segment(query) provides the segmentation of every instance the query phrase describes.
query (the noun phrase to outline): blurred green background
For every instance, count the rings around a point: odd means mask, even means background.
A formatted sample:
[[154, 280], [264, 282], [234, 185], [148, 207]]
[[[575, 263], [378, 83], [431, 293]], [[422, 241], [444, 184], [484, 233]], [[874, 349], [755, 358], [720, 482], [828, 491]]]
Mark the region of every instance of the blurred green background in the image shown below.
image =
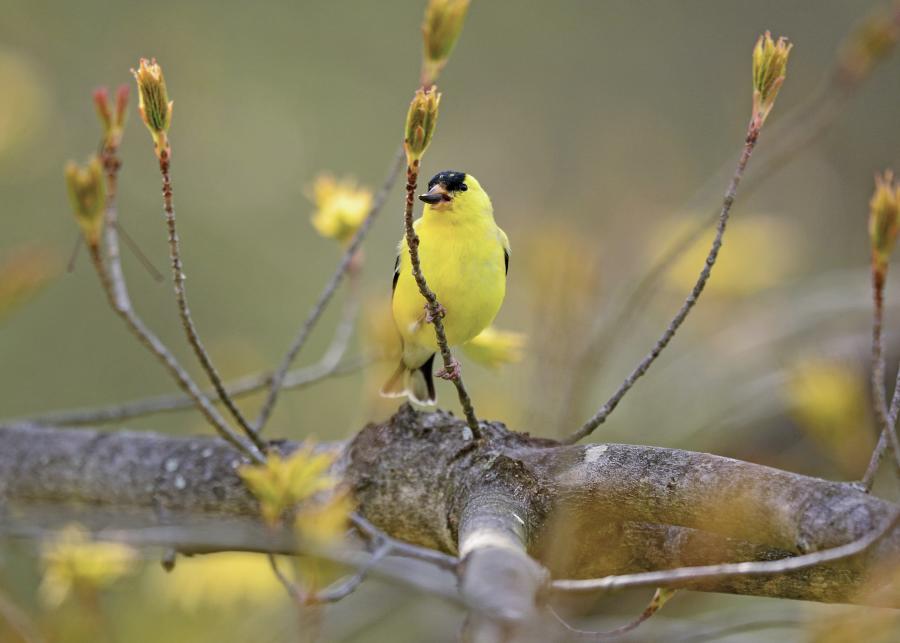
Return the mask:
[[[270, 368], [277, 363], [335, 265], [340, 248], [311, 229], [309, 187], [320, 171], [352, 176], [375, 189], [388, 169], [419, 72], [422, 2], [309, 1], [295, 2], [60, 2], [5, 0], [0, 5], [0, 261], [29, 246], [56, 255], [60, 275], [16, 314], [0, 320], [0, 418], [111, 403], [175, 389], [107, 307], [84, 253], [70, 275], [62, 269], [76, 238], [60, 170], [67, 159], [83, 160], [100, 141], [90, 93], [97, 85], [133, 84], [128, 70], [143, 56], [155, 56], [163, 67], [175, 109], [172, 129], [173, 177], [191, 308], [206, 345], [226, 379]], [[750, 110], [750, 50], [765, 28], [794, 41], [788, 78], [768, 125], [807, 100], [831, 73], [839, 44], [858, 19], [884, 2], [830, 0], [490, 2], [475, 0], [458, 46], [439, 83], [444, 94], [438, 131], [424, 163], [423, 175], [450, 168], [473, 173], [488, 190], [513, 247], [508, 294], [497, 325], [529, 334], [523, 362], [494, 371], [462, 361], [479, 414], [537, 434], [556, 436], [572, 430], [607, 397], [664, 326], [702, 264], [702, 253], [668, 274], [635, 320], [617, 329], [578, 406], [564, 402], [572, 365], [590, 325], [615, 312], [651, 263], [684, 225], [716, 208], [730, 168], [740, 150]], [[738, 197], [720, 268], [708, 293], [673, 345], [595, 438], [707, 450], [819, 475], [849, 479], [860, 476], [872, 443], [864, 372], [869, 319], [867, 208], [875, 171], [900, 165], [900, 54], [880, 65], [818, 138], [748, 198]], [[375, 395], [385, 370], [378, 368], [284, 396], [269, 429], [276, 437], [340, 439], [396, 408]], [[122, 151], [120, 214], [123, 224], [159, 269], [168, 268], [158, 177], [149, 137], [132, 108]], [[367, 351], [365, 329], [389, 297], [390, 270], [401, 229], [402, 187], [398, 183], [366, 244], [363, 330], [349, 355]], [[125, 248], [125, 265], [136, 309], [198, 377], [178, 321], [170, 284], [156, 284]], [[170, 432], [211, 432], [197, 415], [183, 413], [129, 421], [129, 426]], [[323, 353], [340, 308], [336, 303], [324, 318], [297, 363], [312, 363]], [[407, 609], [388, 631], [419, 641], [426, 611]], [[765, 601], [689, 597], [681, 602], [695, 609], [760, 605]], [[764, 168], [766, 148], [778, 142], [764, 133], [747, 177]], [[439, 385], [443, 406], [456, 408], [452, 387]], [[459, 615], [443, 615], [450, 639]], [[887, 327], [896, 327], [900, 312], [891, 308]]]

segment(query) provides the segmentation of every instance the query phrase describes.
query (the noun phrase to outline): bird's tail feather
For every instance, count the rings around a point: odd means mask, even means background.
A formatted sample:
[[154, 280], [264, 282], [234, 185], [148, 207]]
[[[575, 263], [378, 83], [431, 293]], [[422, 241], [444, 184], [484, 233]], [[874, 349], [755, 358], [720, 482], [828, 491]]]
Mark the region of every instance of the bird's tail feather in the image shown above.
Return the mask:
[[408, 389], [412, 400], [421, 404], [432, 405], [436, 404], [436, 394], [433, 376], [433, 365], [435, 357], [434, 352], [421, 367], [410, 373]]
[[406, 395], [406, 377], [408, 370], [402, 360], [396, 370], [382, 387], [380, 392], [381, 396], [391, 398], [398, 397], [402, 397]]
[[432, 371], [434, 359], [433, 353], [421, 367], [414, 369], [409, 369], [402, 361], [392, 375], [381, 389], [381, 395], [385, 397], [408, 397], [410, 401], [423, 405], [430, 406], [436, 404], [436, 395]]

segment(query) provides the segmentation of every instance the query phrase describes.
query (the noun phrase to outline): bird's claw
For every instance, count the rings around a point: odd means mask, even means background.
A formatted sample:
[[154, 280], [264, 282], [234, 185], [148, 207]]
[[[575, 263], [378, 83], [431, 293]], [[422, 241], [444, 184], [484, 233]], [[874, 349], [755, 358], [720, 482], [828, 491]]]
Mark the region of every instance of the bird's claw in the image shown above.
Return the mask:
[[461, 370], [460, 363], [454, 358], [452, 358], [449, 367], [441, 368], [435, 375], [439, 378], [447, 380], [455, 381], [459, 379], [461, 375]]
[[[434, 323], [435, 317], [432, 313], [430, 305], [427, 302], [425, 305], [425, 319], [424, 317], [426, 323]], [[442, 319], [446, 316], [446, 310], [440, 303], [436, 303], [436, 317]]]

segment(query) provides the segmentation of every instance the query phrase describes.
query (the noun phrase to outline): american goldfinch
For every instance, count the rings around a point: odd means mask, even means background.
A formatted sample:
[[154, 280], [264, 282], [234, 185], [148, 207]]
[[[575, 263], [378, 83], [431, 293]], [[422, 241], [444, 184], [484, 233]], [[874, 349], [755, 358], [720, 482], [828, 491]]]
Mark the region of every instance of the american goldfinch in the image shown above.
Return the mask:
[[[464, 172], [444, 171], [435, 175], [428, 183], [428, 191], [418, 197], [426, 204], [422, 216], [414, 225], [420, 240], [419, 255], [423, 274], [444, 310], [443, 322], [449, 346], [455, 346], [468, 342], [491, 324], [498, 312], [504, 299], [510, 251], [507, 235], [494, 222], [492, 202], [477, 180]], [[414, 402], [430, 405], [436, 402], [432, 371], [437, 345], [435, 332], [426, 319], [426, 301], [420, 293], [412, 272], [405, 237], [400, 243], [393, 276], [392, 308], [394, 320], [402, 340], [401, 360], [395, 372], [383, 387], [381, 393], [387, 397], [407, 397]]]

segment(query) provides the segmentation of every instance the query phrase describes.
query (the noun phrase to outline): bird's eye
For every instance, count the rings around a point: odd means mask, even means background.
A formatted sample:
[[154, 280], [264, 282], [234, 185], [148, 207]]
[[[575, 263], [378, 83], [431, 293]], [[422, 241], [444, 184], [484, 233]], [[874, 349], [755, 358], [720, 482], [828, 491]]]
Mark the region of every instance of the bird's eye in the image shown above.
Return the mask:
[[464, 183], [463, 182], [460, 186], [459, 190], [462, 191], [467, 191], [468, 188], [466, 184]]

